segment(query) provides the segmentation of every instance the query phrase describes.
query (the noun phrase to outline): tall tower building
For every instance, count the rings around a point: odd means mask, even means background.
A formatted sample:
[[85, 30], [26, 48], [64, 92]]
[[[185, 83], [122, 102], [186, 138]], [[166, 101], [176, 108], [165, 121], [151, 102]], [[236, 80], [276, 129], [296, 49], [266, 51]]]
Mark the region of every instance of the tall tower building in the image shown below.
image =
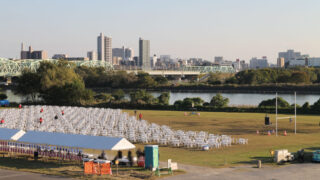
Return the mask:
[[143, 40], [141, 37], [139, 40], [139, 65], [142, 69], [143, 70], [149, 70], [151, 69], [150, 58], [150, 41], [148, 40]]
[[105, 57], [104, 48], [105, 50], [104, 45], [104, 36], [101, 32], [100, 34], [101, 35], [97, 37], [97, 46], [98, 60], [105, 60]]
[[105, 49], [104, 51], [105, 55], [104, 55], [106, 63], [107, 62], [112, 63], [112, 39], [111, 37], [107, 37], [107, 35], [104, 39], [104, 45]]
[[112, 63], [112, 38], [110, 37], [104, 36], [101, 32], [100, 34], [97, 38], [97, 46], [98, 60], [106, 61], [107, 62]]

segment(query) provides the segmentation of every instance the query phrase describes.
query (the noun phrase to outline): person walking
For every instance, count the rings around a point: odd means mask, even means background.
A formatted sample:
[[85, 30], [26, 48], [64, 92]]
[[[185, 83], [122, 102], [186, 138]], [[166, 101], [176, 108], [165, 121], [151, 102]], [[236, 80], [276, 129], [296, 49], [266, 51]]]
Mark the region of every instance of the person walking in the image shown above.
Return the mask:
[[41, 125], [43, 121], [42, 117], [40, 117], [39, 121], [40, 125]]
[[19, 109], [23, 108], [22, 107], [21, 103], [20, 105], [19, 103]]
[[141, 122], [142, 118], [142, 113], [139, 113], [139, 119]]
[[61, 114], [64, 115], [64, 111], [62, 109]]
[[4, 118], [2, 118], [0, 122], [1, 125], [4, 124], [5, 120], [4, 122]]

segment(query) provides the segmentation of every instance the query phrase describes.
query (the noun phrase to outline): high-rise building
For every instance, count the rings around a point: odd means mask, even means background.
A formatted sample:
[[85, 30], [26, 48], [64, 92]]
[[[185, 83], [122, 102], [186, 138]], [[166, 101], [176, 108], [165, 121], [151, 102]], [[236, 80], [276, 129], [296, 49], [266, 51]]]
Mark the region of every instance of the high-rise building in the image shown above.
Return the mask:
[[113, 58], [116, 57], [120, 58], [119, 57], [123, 60], [133, 60], [133, 58], [134, 54], [132, 49], [130, 48], [125, 48], [124, 46], [121, 48], [113, 48], [112, 50], [112, 54]]
[[221, 64], [223, 61], [223, 57], [221, 56], [218, 56], [214, 57], [214, 62], [218, 64]]
[[21, 54], [21, 59], [47, 59], [47, 52], [42, 50], [40, 50], [34, 51], [30, 45], [28, 51], [24, 51], [24, 46], [22, 42], [21, 47], [21, 51], [20, 56]]
[[88, 59], [91, 60], [97, 60], [97, 53], [94, 51], [88, 51], [87, 54]]
[[151, 69], [150, 58], [150, 41], [148, 40], [143, 40], [141, 37], [139, 40], [139, 65], [142, 69], [143, 70], [147, 70]]
[[125, 48], [123, 47], [121, 48], [114, 48], [112, 49], [112, 53], [113, 59], [114, 57], [121, 58], [123, 61], [125, 58]]
[[285, 58], [283, 57], [279, 57], [277, 60], [277, 67], [279, 68], [283, 68], [285, 65]]
[[105, 36], [101, 33], [100, 32], [100, 36], [97, 37], [97, 44], [98, 60], [102, 60], [107, 62], [112, 63], [112, 38], [110, 37]]
[[104, 36], [101, 32], [100, 34], [101, 35], [97, 37], [97, 46], [98, 60], [105, 60], [104, 51], [105, 47], [104, 49]]
[[255, 57], [250, 60], [250, 68], [253, 69], [260, 69], [269, 67], [268, 61], [266, 56], [263, 56], [262, 59], [259, 59]]
[[134, 52], [132, 48], [126, 48], [125, 51], [125, 59], [128, 60], [133, 60], [134, 54]]

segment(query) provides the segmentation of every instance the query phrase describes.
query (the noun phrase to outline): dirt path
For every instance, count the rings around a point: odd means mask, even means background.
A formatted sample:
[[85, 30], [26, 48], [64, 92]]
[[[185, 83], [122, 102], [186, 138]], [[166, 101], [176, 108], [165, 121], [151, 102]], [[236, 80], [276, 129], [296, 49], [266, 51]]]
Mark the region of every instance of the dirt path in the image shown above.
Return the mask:
[[198, 179], [205, 180], [209, 179], [222, 180], [243, 180], [241, 179], [250, 180], [255, 180], [257, 179], [262, 180], [266, 179], [267, 180], [294, 180], [299, 179], [307, 180], [320, 179], [319, 173], [320, 171], [320, 164], [304, 163], [306, 164], [297, 164], [287, 165], [279, 167], [273, 167], [269, 166], [261, 168], [262, 169], [254, 168], [251, 166], [240, 166], [228, 168], [219, 168], [217, 169], [213, 168], [185, 165], [180, 164], [179, 168], [184, 170], [188, 173], [184, 174], [165, 178], [167, 180], [200, 180]]

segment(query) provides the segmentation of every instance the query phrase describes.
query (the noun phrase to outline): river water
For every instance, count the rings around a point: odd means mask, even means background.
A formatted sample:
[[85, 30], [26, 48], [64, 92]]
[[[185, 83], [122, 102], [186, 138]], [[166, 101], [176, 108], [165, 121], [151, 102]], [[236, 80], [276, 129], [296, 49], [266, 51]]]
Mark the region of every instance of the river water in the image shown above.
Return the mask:
[[[265, 94], [243, 93], [221, 93], [222, 96], [225, 97], [229, 98], [229, 105], [247, 105], [254, 106], [258, 105], [261, 101], [269, 99], [275, 98], [275, 94]], [[205, 93], [193, 92], [171, 92], [170, 95], [170, 102], [168, 103], [172, 104], [176, 101], [178, 100], [182, 100], [185, 98], [190, 97], [199, 97], [205, 101], [210, 103], [211, 98], [217, 94], [218, 93], [203, 92]], [[297, 94], [297, 104], [302, 105], [306, 102], [309, 102], [309, 104], [312, 104], [317, 101], [320, 97], [320, 95], [316, 94]], [[291, 104], [295, 103], [294, 102], [294, 94], [279, 94], [278, 96], [282, 97], [283, 98]], [[152, 92], [152, 95], [155, 97], [159, 96], [162, 93], [158, 92]]]
[[[229, 98], [229, 105], [244, 105], [255, 106], [259, 104], [263, 100], [275, 98], [275, 94], [266, 94], [246, 93], [221, 93], [223, 97], [225, 97]], [[176, 101], [178, 100], [182, 100], [185, 98], [199, 97], [205, 101], [210, 103], [211, 98], [216, 95], [216, 93], [204, 92], [203, 93], [197, 92], [170, 92], [170, 99], [169, 103], [172, 104]], [[309, 104], [313, 104], [315, 102], [320, 98], [320, 94], [298, 94], [297, 92], [297, 104], [302, 105], [306, 102], [309, 102]], [[8, 96], [8, 100], [12, 102], [16, 102], [18, 103], [22, 102], [25, 98], [24, 97], [19, 95], [15, 95], [11, 90], [6, 90], [1, 92], [4, 93]], [[291, 104], [295, 103], [294, 102], [294, 94], [279, 94], [279, 96], [283, 98]], [[151, 92], [151, 94], [155, 97], [157, 97], [162, 93], [158, 92]], [[126, 99], [129, 99], [129, 95], [126, 95]]]

